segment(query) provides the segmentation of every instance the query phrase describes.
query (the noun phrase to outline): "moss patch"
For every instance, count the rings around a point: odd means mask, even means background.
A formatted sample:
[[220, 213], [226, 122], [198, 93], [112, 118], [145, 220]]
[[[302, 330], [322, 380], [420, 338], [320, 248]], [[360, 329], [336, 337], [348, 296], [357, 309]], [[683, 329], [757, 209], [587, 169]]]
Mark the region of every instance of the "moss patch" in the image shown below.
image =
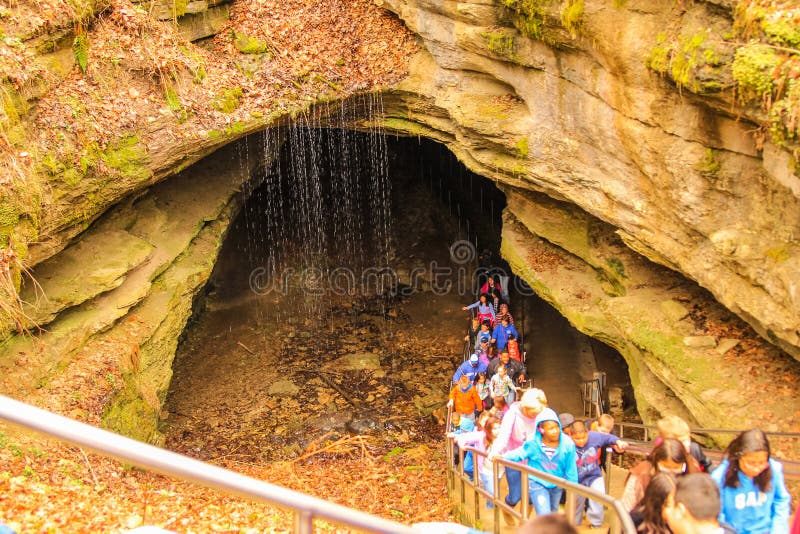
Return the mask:
[[545, 24], [546, 8], [551, 4], [551, 0], [502, 0], [504, 5], [514, 13], [514, 25], [524, 36], [539, 40], [545, 40]]
[[673, 80], [678, 87], [699, 94], [715, 93], [731, 86], [732, 81], [727, 71], [727, 67], [729, 63], [728, 52], [718, 49], [718, 45], [709, 40], [709, 34], [706, 29], [696, 33], [681, 35], [671, 41], [664, 32], [658, 34], [655, 45], [651, 49], [644, 61], [648, 68]]
[[513, 31], [498, 29], [488, 32], [482, 32], [481, 35], [485, 42], [488, 50], [499, 56], [516, 62], [518, 59], [516, 52], [515, 35]]
[[263, 54], [269, 52], [269, 47], [267, 43], [256, 38], [239, 33], [234, 30], [232, 32], [232, 40], [235, 47], [240, 52], [244, 54]]
[[212, 104], [214, 108], [225, 113], [230, 113], [239, 107], [240, 99], [243, 94], [243, 90], [239, 86], [234, 88], [224, 88], [216, 97]]
[[721, 166], [717, 156], [717, 152], [709, 147], [705, 152], [703, 159], [697, 163], [695, 167], [701, 175], [707, 178], [716, 178], [719, 172]]
[[123, 177], [135, 179], [138, 181], [148, 178], [152, 173], [148, 166], [148, 157], [146, 149], [141, 143], [137, 135], [129, 135], [122, 138], [113, 145], [100, 154], [100, 159], [110, 167], [117, 170]]
[[561, 17], [561, 21], [563, 26], [570, 34], [574, 38], [579, 34], [582, 24], [584, 12], [584, 0], [568, 0], [562, 8]]
[[737, 84], [740, 96], [744, 99], [761, 99], [773, 92], [773, 74], [777, 67], [781, 64], [782, 60], [772, 47], [758, 43], [751, 43], [738, 49], [732, 67], [734, 78]]

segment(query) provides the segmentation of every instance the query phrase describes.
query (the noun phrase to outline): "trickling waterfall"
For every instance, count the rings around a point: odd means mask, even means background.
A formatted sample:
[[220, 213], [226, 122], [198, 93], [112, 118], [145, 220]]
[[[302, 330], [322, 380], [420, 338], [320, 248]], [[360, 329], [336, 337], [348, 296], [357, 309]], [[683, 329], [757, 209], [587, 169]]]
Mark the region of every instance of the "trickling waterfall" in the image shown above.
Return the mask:
[[258, 294], [300, 292], [303, 298], [296, 302], [308, 312], [319, 311], [336, 296], [353, 296], [383, 293], [389, 289], [387, 279], [380, 274], [388, 267], [393, 255], [391, 239], [391, 190], [385, 134], [380, 128], [365, 128], [365, 132], [351, 130], [355, 125], [374, 124], [383, 111], [380, 95], [366, 95], [341, 105], [338, 110], [323, 109], [299, 115], [292, 125], [263, 132], [264, 151], [271, 164], [247, 183], [243, 191], [247, 200], [241, 216], [248, 235], [241, 252], [251, 266], [250, 288]]

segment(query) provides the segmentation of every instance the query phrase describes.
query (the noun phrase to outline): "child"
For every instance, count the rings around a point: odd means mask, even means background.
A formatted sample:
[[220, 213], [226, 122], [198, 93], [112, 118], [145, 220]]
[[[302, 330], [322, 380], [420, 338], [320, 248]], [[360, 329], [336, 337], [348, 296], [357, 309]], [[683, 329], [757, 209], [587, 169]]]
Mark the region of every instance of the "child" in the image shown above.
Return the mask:
[[490, 393], [490, 386], [486, 379], [486, 375], [485, 372], [479, 372], [474, 381], [474, 385], [478, 393], [479, 398], [481, 399], [484, 411], [491, 408], [492, 400]]
[[472, 317], [471, 320], [467, 336], [465, 336], [465, 341], [469, 342], [469, 346], [473, 349], [478, 346], [477, 337], [481, 329], [481, 325], [480, 320], [476, 317]]
[[740, 433], [731, 443], [726, 451], [726, 458], [711, 475], [720, 489], [722, 506], [719, 516], [720, 522], [727, 523], [740, 534], [751, 534], [768, 532], [772, 534], [785, 534], [789, 532], [790, 496], [784, 484], [783, 468], [780, 463], [770, 458], [770, 448], [767, 438], [758, 428]]
[[515, 335], [511, 334], [513, 335], [509, 335], [507, 346], [506, 348], [509, 353], [510, 357], [516, 360], [521, 362], [522, 360], [518, 342]]
[[476, 335], [475, 345], [474, 346], [476, 349], [482, 346], [483, 343], [490, 343], [492, 338], [492, 332], [490, 329], [490, 321], [485, 319], [480, 325], [479, 331]]
[[[462, 434], [468, 433], [475, 430], [475, 424], [470, 420], [466, 418], [462, 418], [460, 414], [454, 411], [451, 415], [450, 426], [451, 424], [451, 430], [447, 433], [447, 437], [454, 438]], [[457, 440], [454, 444], [453, 457], [454, 466], [459, 466], [459, 446]], [[467, 456], [471, 454], [469, 452], [465, 454], [465, 471], [467, 464]]]
[[469, 419], [474, 425], [475, 417], [475, 412], [481, 412], [483, 408], [482, 402], [478, 395], [476, 388], [474, 388], [472, 383], [467, 375], [462, 375], [459, 379], [459, 383], [452, 388], [449, 396], [448, 407], [453, 407], [455, 412], [459, 414], [462, 419]]
[[[600, 462], [601, 453], [607, 446], [613, 446], [619, 453], [629, 445], [612, 434], [605, 434], [586, 430], [585, 424], [580, 421], [576, 421], [571, 424], [571, 436], [576, 448], [578, 476], [579, 484], [589, 487], [601, 493], [605, 493], [605, 484]], [[588, 507], [587, 518], [593, 528], [599, 528], [603, 522], [604, 516], [604, 508], [602, 503], [594, 500], [588, 500]], [[579, 526], [582, 521], [584, 507], [587, 501], [586, 497], [578, 495], [576, 502], [575, 524]]]
[[501, 365], [497, 369], [497, 373], [492, 376], [490, 382], [491, 397], [504, 397], [507, 403], [509, 404], [513, 402], [515, 398], [515, 391], [519, 388], [516, 388], [512, 380], [508, 375], [506, 367]]
[[615, 421], [614, 417], [609, 414], [602, 414], [596, 419], [590, 420], [589, 426], [589, 430], [606, 434], [612, 434]]
[[669, 496], [674, 492], [676, 478], [672, 473], [663, 472], [655, 475], [649, 484], [642, 500], [631, 513], [631, 518], [637, 528], [637, 532], [644, 534], [672, 534], [663, 516], [663, 509]]
[[687, 454], [682, 444], [675, 439], [667, 438], [658, 446], [654, 448], [646, 459], [630, 469], [620, 501], [625, 509], [630, 512], [640, 503], [653, 476], [660, 472], [670, 472], [676, 475], [696, 472], [694, 465], [687, 462]]
[[497, 312], [496, 319], [497, 323], [501, 321], [503, 317], [507, 317], [510, 325], [514, 325], [514, 320], [512, 315], [509, 310], [508, 304], [502, 302], [499, 307], [499, 311]]
[[478, 301], [461, 309], [465, 311], [470, 309], [477, 308], [477, 316], [480, 321], [489, 321], [491, 327], [495, 321], [495, 310], [493, 304], [489, 303], [487, 294], [483, 293], [480, 296]]
[[470, 419], [462, 418], [460, 414], [454, 411], [451, 415], [451, 421], [450, 419], [451, 429], [447, 436], [452, 437], [465, 432], [472, 432], [475, 428], [474, 424]]
[[494, 329], [492, 335], [492, 341], [500, 352], [501, 351], [505, 350], [507, 346], [509, 336], [512, 335], [516, 337], [518, 334], [514, 326], [508, 323], [508, 318], [504, 317]]
[[676, 415], [669, 415], [664, 417], [657, 422], [657, 426], [659, 431], [659, 437], [654, 441], [656, 446], [660, 443], [662, 439], [669, 438], [676, 439], [682, 443], [690, 456], [689, 461], [695, 463], [700, 472], [710, 472], [712, 463], [706, 456], [699, 445], [691, 440], [690, 426], [683, 419]]
[[[544, 408], [536, 419], [536, 431], [532, 439], [526, 440], [522, 446], [504, 454], [504, 458], [518, 462], [526, 460], [529, 467], [546, 472], [574, 483], [578, 483], [577, 460], [575, 445], [569, 437], [563, 434], [557, 414], [551, 408]], [[529, 475], [529, 499], [535, 509], [537, 516], [557, 512], [563, 489], [549, 482]], [[506, 469], [506, 475], [508, 480], [509, 492], [505, 500], [509, 506], [514, 507], [520, 499], [520, 471]]]
[[[493, 462], [488, 456], [479, 462], [479, 478], [481, 485], [488, 492], [496, 497], [498, 497], [494, 490], [494, 483]], [[489, 417], [484, 424], [484, 432], [483, 451], [489, 451], [494, 440], [499, 432], [500, 426], [500, 420], [494, 417]], [[502, 477], [504, 467], [500, 466], [499, 476]], [[487, 502], [486, 507], [493, 508], [492, 502]]]
[[493, 406], [491, 409], [492, 414], [498, 419], [502, 421], [503, 417], [508, 411], [510, 407], [503, 396], [499, 396], [497, 397], [493, 397]]

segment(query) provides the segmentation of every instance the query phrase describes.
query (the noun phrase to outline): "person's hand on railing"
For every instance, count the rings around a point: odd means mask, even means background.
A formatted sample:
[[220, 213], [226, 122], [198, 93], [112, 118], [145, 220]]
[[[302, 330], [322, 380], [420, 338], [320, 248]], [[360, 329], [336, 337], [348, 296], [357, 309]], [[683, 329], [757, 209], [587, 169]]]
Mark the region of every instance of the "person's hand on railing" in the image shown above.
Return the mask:
[[625, 441], [621, 440], [617, 440], [617, 441], [612, 447], [615, 452], [620, 453], [624, 453], [625, 449], [629, 446], [629, 443]]
[[447, 405], [448, 408], [451, 408], [453, 406], [454, 402], [454, 400], [453, 399], [449, 399]]

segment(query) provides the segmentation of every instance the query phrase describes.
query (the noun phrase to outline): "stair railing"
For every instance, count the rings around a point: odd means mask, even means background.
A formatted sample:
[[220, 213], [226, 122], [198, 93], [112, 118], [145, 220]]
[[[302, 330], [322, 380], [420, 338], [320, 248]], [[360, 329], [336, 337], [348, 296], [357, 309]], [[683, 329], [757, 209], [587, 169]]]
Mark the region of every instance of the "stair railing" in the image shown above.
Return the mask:
[[153, 446], [58, 415], [0, 395], [0, 419], [54, 438], [139, 467], [251, 500], [265, 503], [294, 511], [294, 532], [298, 534], [309, 534], [314, 532], [314, 519], [319, 518], [362, 531], [371, 532], [407, 534], [419, 534], [419, 531], [408, 526], [236, 473], [232, 471]]
[[[571, 521], [575, 514], [575, 497], [579, 495], [602, 503], [606, 508], [610, 534], [636, 534], [636, 529], [629, 515], [620, 501], [606, 494], [515, 462], [500, 458], [493, 459], [493, 486], [496, 490], [501, 486], [500, 466], [521, 471], [521, 508], [519, 512], [507, 504], [497, 491], [493, 494], [476, 484], [464, 470], [464, 455], [469, 451], [476, 460], [472, 462], [477, 471], [477, 456], [486, 457], [488, 453], [469, 446], [459, 447], [456, 455], [455, 438], [447, 437], [448, 468], [447, 473], [448, 489], [451, 499], [456, 498], [462, 509], [466, 510], [468, 488], [472, 491], [474, 518], [467, 518], [478, 524], [481, 518], [481, 498], [493, 504], [493, 533], [499, 534], [501, 526], [500, 511], [507, 512], [517, 520], [526, 521], [530, 512], [528, 474], [543, 479], [565, 490], [566, 494], [565, 516]], [[457, 455], [459, 461], [457, 466], [455, 460]], [[478, 478], [476, 471], [473, 475]]]

